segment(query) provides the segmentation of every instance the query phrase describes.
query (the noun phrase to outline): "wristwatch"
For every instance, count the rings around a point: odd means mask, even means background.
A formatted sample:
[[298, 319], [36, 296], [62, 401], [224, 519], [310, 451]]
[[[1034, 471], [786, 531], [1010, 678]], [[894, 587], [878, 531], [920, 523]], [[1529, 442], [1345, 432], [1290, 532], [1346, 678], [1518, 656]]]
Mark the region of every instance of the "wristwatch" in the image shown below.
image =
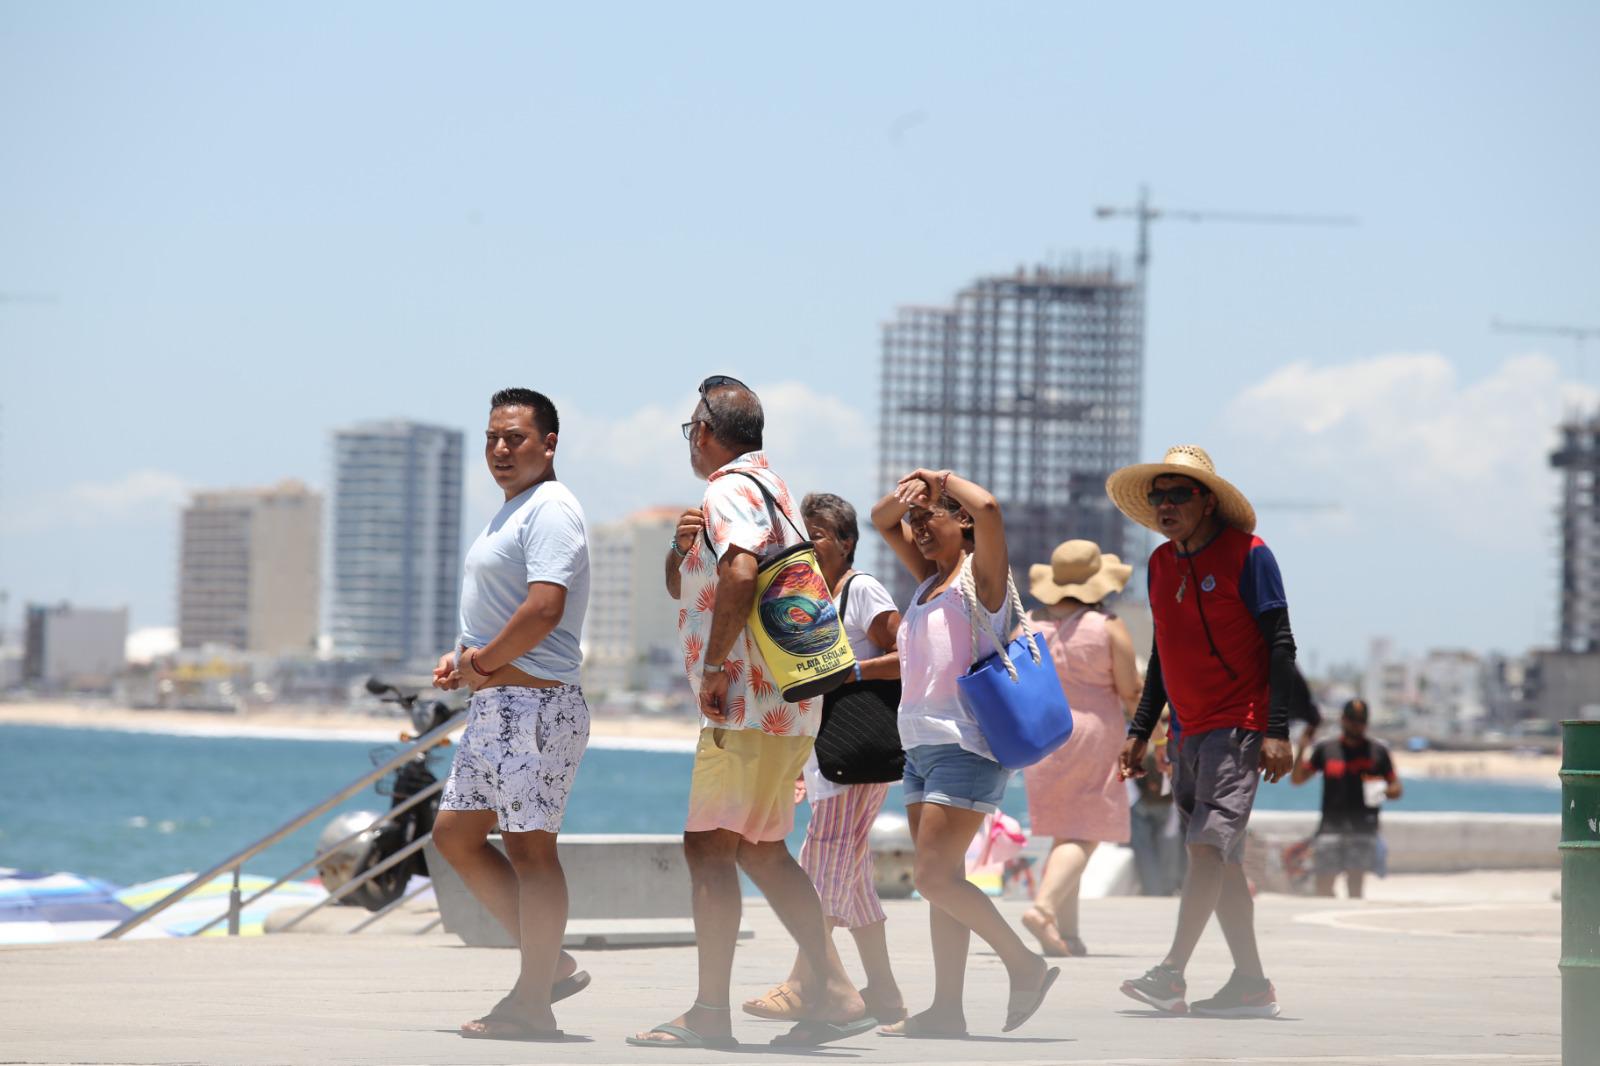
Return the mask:
[[680, 548], [675, 535], [670, 540], [671, 549], [680, 559], [688, 556], [689, 552]]
[[713, 664], [708, 662], [704, 665], [702, 673], [707, 674], [722, 673], [726, 671], [721, 663]]

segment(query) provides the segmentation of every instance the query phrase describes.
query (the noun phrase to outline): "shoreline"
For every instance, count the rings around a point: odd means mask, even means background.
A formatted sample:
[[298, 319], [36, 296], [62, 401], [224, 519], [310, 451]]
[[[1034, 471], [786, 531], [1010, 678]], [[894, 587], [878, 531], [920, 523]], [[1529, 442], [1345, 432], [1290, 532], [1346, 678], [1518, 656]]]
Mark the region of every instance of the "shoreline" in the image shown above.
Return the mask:
[[[144, 710], [63, 700], [0, 703], [0, 725], [25, 725], [205, 737], [225, 737], [394, 743], [402, 732], [409, 732], [409, 723], [398, 712], [391, 715], [359, 714], [343, 710], [300, 706], [259, 709], [240, 714], [216, 711], [158, 709]], [[1400, 779], [1475, 780], [1557, 786], [1560, 757], [1522, 754], [1510, 751], [1412, 752], [1390, 745]], [[600, 714], [593, 716], [590, 744], [599, 748], [666, 751], [692, 751], [699, 732], [699, 720], [662, 716]]]
[[[31, 701], [0, 704], [0, 725], [18, 725], [215, 738], [345, 741], [372, 743], [392, 743], [411, 731], [409, 721], [399, 713], [369, 715], [303, 706], [254, 710], [241, 714], [222, 711], [151, 709], [147, 710], [63, 701]], [[676, 718], [601, 714], [592, 718], [590, 743], [593, 747], [661, 751], [692, 751], [699, 732], [698, 720], [687, 721]]]

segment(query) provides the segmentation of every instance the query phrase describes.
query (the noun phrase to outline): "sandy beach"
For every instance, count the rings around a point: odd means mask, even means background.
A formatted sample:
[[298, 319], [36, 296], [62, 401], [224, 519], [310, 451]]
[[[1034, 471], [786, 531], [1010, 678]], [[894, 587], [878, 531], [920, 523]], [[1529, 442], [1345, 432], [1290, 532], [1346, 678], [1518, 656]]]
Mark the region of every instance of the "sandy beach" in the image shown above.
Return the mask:
[[1557, 783], [1561, 760], [1558, 755], [1530, 754], [1508, 751], [1460, 752], [1429, 751], [1413, 752], [1392, 750], [1397, 772], [1403, 778], [1443, 778], [1524, 781], [1548, 784]]
[[[0, 723], [150, 732], [198, 736], [266, 736], [387, 742], [410, 727], [397, 713], [390, 716], [361, 714], [341, 709], [294, 706], [255, 709], [242, 714], [209, 711], [139, 710], [81, 701], [0, 702]], [[1469, 752], [1411, 752], [1391, 748], [1401, 778], [1446, 778], [1550, 783], [1557, 780], [1560, 757], [1507, 751]], [[690, 747], [698, 733], [698, 720], [680, 717], [596, 714], [591, 728], [594, 741], [607, 746]]]

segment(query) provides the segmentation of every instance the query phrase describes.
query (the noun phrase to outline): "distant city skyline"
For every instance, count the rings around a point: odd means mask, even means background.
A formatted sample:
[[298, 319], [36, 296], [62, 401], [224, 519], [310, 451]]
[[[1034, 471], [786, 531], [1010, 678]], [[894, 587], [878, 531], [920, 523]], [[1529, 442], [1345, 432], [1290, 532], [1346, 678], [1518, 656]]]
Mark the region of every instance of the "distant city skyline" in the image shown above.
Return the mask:
[[[1094, 218], [1096, 205], [1130, 204], [1147, 181], [1157, 207], [1349, 213], [1362, 225], [1340, 229], [1157, 222], [1153, 234], [1141, 457], [1198, 442], [1252, 498], [1335, 504], [1334, 511], [1263, 511], [1261, 531], [1282, 562], [1301, 650], [1323, 661], [1361, 661], [1369, 634], [1389, 633], [1401, 648], [1521, 649], [1555, 643], [1558, 612], [1557, 474], [1547, 460], [1561, 419], [1595, 402], [1600, 351], [1582, 369], [1570, 341], [1494, 332], [1492, 319], [1600, 325], [1592, 250], [1600, 244], [1600, 143], [1577, 132], [1600, 127], [1599, 8], [1586, 4], [1421, 3], [1383, 8], [1019, 6], [1017, 18], [941, 3], [814, 7], [802, 23], [780, 9], [425, 8], [387, 5], [95, 7], [11, 3], [0, 36], [0, 91], [29, 105], [1, 112], [0, 242], [0, 585], [12, 634], [26, 602], [128, 607], [132, 629], [174, 623], [179, 511], [191, 491], [298, 479], [328, 493], [328, 431], [358, 421], [401, 417], [478, 434], [494, 389], [527, 384], [556, 398], [565, 428], [557, 464], [595, 524], [699, 494], [678, 434], [704, 373], [732, 372], [757, 386], [769, 406], [769, 446], [792, 484], [840, 493], [865, 510], [876, 495], [877, 354], [882, 326], [902, 305], [940, 303], [975, 277], [1107, 250], [1132, 258], [1133, 224]], [[468, 449], [464, 523], [485, 518], [499, 494]]]
[[457, 644], [463, 540], [462, 534], [463, 435], [458, 429], [390, 419], [341, 427], [332, 434], [334, 462], [329, 524], [327, 636], [335, 653], [358, 658], [413, 664], [430, 664]]
[[320, 631], [320, 588], [322, 580], [323, 509], [321, 496], [291, 479], [271, 487], [196, 492], [182, 513], [177, 597], [180, 646], [198, 649], [210, 644], [269, 654], [305, 653], [316, 648]]

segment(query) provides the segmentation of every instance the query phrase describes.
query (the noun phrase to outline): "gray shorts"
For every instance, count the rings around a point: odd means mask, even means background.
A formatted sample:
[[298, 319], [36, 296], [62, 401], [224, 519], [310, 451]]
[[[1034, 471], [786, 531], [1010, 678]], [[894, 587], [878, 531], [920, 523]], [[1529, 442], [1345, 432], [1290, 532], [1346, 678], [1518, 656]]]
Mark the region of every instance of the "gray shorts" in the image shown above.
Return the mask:
[[1199, 734], [1182, 736], [1173, 766], [1173, 791], [1187, 845], [1208, 845], [1220, 849], [1226, 863], [1242, 864], [1247, 825], [1258, 786], [1263, 733], [1239, 728], [1220, 728]]
[[451, 771], [440, 798], [440, 810], [495, 810], [501, 832], [559, 831], [570, 792], [590, 734], [590, 715], [578, 685], [565, 684], [547, 688], [505, 686], [478, 691], [470, 699], [468, 724], [455, 751]]
[[1378, 868], [1378, 839], [1375, 833], [1320, 833], [1313, 840], [1313, 861], [1315, 874], [1324, 876], [1349, 871], [1376, 872]]

